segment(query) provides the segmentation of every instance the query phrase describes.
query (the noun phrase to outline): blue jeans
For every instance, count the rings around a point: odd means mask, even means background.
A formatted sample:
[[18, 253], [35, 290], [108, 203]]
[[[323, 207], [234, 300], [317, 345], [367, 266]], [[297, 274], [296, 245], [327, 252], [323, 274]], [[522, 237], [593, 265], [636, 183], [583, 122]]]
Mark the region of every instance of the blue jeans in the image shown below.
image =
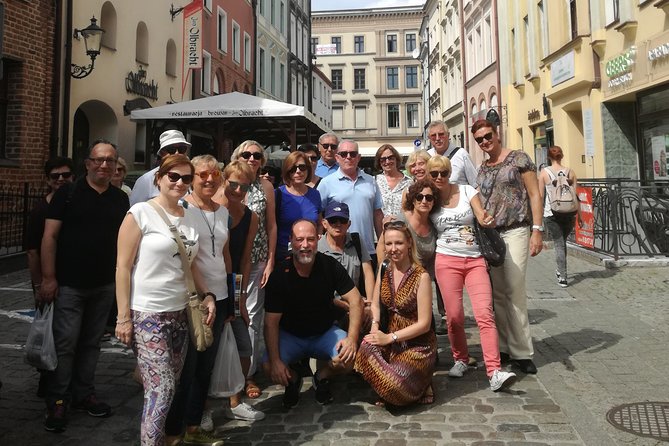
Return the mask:
[[567, 278], [567, 267], [566, 244], [567, 239], [574, 227], [576, 217], [573, 215], [558, 215], [560, 214], [544, 218], [544, 223], [549, 232], [554, 243], [554, 248], [558, 272], [562, 278]]
[[115, 299], [115, 284], [111, 283], [103, 286], [87, 289], [60, 286], [58, 295], [55, 300], [53, 322], [53, 335], [58, 358], [57, 368], [49, 374], [46, 401], [47, 405], [52, 405], [58, 400], [79, 402], [95, 392], [94, 381], [96, 368], [100, 351], [100, 343], [111, 307]]
[[[347, 337], [347, 332], [334, 325], [324, 333], [320, 335], [305, 337], [299, 337], [279, 328], [279, 348], [280, 358], [283, 363], [287, 365], [294, 363], [304, 358], [313, 358], [323, 360], [330, 360], [338, 356], [337, 343]], [[268, 361], [268, 355], [266, 351], [263, 359], [263, 363]]]

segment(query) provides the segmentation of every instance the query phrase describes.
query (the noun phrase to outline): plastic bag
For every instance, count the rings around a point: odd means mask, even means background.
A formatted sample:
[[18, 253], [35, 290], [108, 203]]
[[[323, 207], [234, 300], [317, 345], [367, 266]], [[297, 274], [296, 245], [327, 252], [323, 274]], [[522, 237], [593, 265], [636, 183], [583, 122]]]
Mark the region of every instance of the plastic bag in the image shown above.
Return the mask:
[[216, 398], [228, 397], [241, 391], [244, 387], [245, 381], [241, 366], [235, 338], [230, 323], [226, 323], [223, 330], [218, 348], [216, 359], [211, 378], [209, 390], [209, 396]]
[[52, 328], [53, 314], [53, 303], [49, 303], [44, 305], [42, 309], [38, 308], [27, 336], [25, 347], [25, 362], [39, 369], [50, 371], [55, 370], [58, 362], [54, 341]]

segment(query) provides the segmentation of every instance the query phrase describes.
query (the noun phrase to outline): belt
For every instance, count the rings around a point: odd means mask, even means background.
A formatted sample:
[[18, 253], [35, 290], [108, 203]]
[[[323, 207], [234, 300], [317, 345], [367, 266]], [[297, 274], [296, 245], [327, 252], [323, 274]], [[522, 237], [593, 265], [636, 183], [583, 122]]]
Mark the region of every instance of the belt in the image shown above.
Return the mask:
[[530, 226], [529, 222], [517, 222], [506, 226], [496, 227], [499, 233], [500, 232], [504, 232], [515, 229], [523, 227], [528, 227]]

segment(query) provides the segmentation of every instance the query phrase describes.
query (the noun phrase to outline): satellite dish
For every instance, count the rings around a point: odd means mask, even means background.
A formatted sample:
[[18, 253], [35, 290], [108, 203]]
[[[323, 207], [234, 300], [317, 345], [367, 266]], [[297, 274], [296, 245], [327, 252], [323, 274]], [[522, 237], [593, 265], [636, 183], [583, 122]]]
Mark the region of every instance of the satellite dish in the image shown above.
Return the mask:
[[412, 52], [412, 57], [415, 59], [419, 59], [420, 55], [420, 51], [419, 48], [414, 48], [414, 50]]
[[490, 122], [497, 127], [500, 125], [500, 117], [498, 113], [495, 109], [491, 109], [487, 112], [486, 116], [486, 120]]

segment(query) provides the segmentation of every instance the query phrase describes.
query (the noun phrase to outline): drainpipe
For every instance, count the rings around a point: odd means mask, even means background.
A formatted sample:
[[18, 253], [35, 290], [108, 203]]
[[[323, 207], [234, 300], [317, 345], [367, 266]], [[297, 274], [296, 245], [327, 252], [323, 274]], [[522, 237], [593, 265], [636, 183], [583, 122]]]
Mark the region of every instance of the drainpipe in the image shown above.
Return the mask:
[[253, 22], [254, 33], [253, 48], [253, 55], [254, 53], [252, 72], [252, 87], [253, 95], [257, 96], [257, 60], [255, 56], [257, 53], [257, 49], [256, 45], [258, 40], [258, 29], [257, 6], [257, 0], [252, 0]]
[[64, 81], [63, 92], [63, 107], [61, 143], [60, 150], [62, 156], [68, 156], [69, 152], [68, 147], [69, 143], [70, 99], [72, 78], [70, 74], [72, 59], [72, 39], [73, 21], [72, 16], [73, 0], [67, 0], [65, 16], [66, 23], [65, 30], [65, 57], [63, 69], [60, 71]]
[[[494, 14], [495, 32], [494, 40], [495, 44], [496, 58], [495, 62], [496, 68], [496, 76], [498, 104], [499, 110], [504, 110], [502, 107], [502, 99], [500, 67], [499, 32], [499, 25], [497, 4], [497, 0], [493, 0], [492, 7], [492, 13]], [[499, 135], [504, 147], [504, 118], [503, 113], [499, 113], [500, 117]]]
[[459, 1], [458, 5], [460, 21], [460, 55], [463, 84], [463, 106], [464, 126], [466, 137], [463, 143], [464, 148], [469, 152], [469, 128], [468, 124], [469, 120], [469, 110], [466, 85], [467, 81], [467, 77], [465, 43], [466, 38], [464, 24], [465, 21], [464, 14], [463, 2]]
[[55, 30], [53, 46], [55, 55], [53, 60], [52, 75], [52, 89], [51, 108], [52, 112], [49, 147], [49, 158], [58, 155], [59, 137], [59, 124], [61, 113], [60, 103], [61, 82], [63, 74], [61, 59], [62, 55], [62, 1], [54, 0], [53, 5], [55, 9]]

